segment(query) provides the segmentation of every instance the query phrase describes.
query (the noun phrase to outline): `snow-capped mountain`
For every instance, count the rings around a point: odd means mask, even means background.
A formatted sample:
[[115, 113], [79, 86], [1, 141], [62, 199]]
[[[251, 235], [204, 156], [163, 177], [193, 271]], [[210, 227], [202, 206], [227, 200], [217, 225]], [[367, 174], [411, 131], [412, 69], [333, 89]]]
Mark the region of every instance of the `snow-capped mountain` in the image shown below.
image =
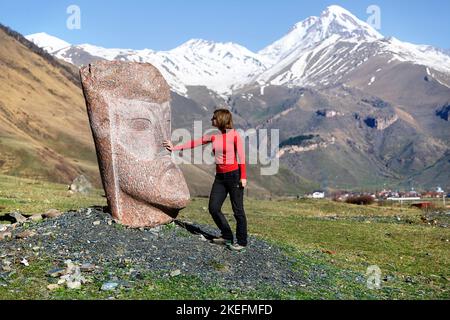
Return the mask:
[[71, 44], [65, 41], [53, 36], [49, 35], [45, 33], [35, 33], [37, 34], [32, 34], [27, 36], [26, 38], [34, 43], [46, 51], [52, 54], [57, 51], [67, 47], [71, 47]]
[[52, 51], [49, 46], [43, 46], [48, 36], [44, 34], [40, 37], [26, 37], [30, 40], [44, 47], [52, 54], [58, 58], [78, 66], [89, 63], [98, 59], [131, 61], [151, 63], [158, 67], [174, 91], [183, 95], [187, 93], [187, 86], [205, 86], [221, 95], [228, 95], [235, 89], [248, 82], [257, 75], [267, 69], [264, 59], [244, 47], [234, 43], [220, 43], [197, 39], [191, 40], [172, 50], [159, 52], [148, 49], [141, 50], [121, 49], [109, 49], [86, 44], [75, 46], [66, 46], [61, 49]]
[[279, 40], [260, 51], [259, 54], [268, 57], [274, 64], [294, 54], [298, 54], [305, 50], [314, 46], [334, 36], [338, 36], [341, 39], [351, 39], [356, 42], [373, 41], [383, 38], [383, 36], [365, 22], [360, 20], [348, 11], [338, 6], [334, 5], [327, 8], [320, 17], [310, 17], [303, 21], [296, 24], [289, 33]]
[[230, 94], [235, 89], [248, 82], [257, 75], [266, 70], [266, 65], [258, 55], [239, 45], [232, 43], [219, 43], [202, 40], [191, 40], [168, 52], [156, 52], [152, 54], [142, 54], [138, 52], [127, 57], [126, 60], [148, 62], [161, 67], [161, 72], [169, 79], [169, 83], [177, 84], [178, 88], [185, 86], [206, 86], [210, 89], [220, 94], [225, 95]]
[[348, 11], [338, 6], [330, 6], [318, 17], [311, 17], [295, 25], [293, 29], [281, 39], [259, 52], [260, 55], [266, 56], [275, 62], [269, 69], [256, 77], [252, 80], [262, 85], [314, 86], [325, 86], [339, 84], [349, 74], [365, 64], [376, 62], [380, 68], [394, 62], [409, 62], [415, 64], [423, 65], [441, 72], [450, 73], [450, 57], [441, 50], [428, 46], [416, 45], [400, 41], [394, 38], [385, 38], [372, 27], [365, 22], [360, 20]]
[[204, 86], [224, 97], [230, 95], [239, 88], [254, 84], [261, 86], [273, 85], [290, 86], [308, 86], [315, 87], [335, 85], [347, 81], [350, 74], [367, 64], [378, 64], [380, 69], [388, 64], [406, 62], [425, 66], [433, 70], [450, 75], [450, 56], [443, 50], [423, 45], [416, 45], [400, 41], [394, 38], [385, 38], [371, 26], [340, 6], [333, 5], [326, 8], [319, 17], [310, 17], [296, 24], [284, 37], [256, 53], [234, 43], [219, 43], [197, 39], [191, 40], [170, 51], [163, 51], [102, 48], [88, 44], [71, 46], [67, 43], [44, 33], [32, 35], [27, 38], [57, 57], [78, 66], [100, 59], [148, 62], [158, 67], [174, 91], [186, 96], [189, 86]]

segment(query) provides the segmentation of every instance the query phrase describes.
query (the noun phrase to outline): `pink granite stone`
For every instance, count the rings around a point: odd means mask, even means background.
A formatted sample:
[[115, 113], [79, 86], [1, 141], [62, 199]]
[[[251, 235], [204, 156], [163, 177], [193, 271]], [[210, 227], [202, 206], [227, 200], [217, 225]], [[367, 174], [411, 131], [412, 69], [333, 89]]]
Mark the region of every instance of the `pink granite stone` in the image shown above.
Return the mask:
[[171, 111], [169, 86], [159, 71], [150, 64], [100, 61], [81, 69], [80, 73], [90, 122], [97, 152], [101, 176], [109, 207], [113, 216], [118, 222], [131, 227], [154, 227], [172, 222], [181, 209], [185, 208], [190, 198], [188, 187], [181, 171], [172, 160], [170, 153], [162, 146], [163, 140], [170, 140], [171, 132]]

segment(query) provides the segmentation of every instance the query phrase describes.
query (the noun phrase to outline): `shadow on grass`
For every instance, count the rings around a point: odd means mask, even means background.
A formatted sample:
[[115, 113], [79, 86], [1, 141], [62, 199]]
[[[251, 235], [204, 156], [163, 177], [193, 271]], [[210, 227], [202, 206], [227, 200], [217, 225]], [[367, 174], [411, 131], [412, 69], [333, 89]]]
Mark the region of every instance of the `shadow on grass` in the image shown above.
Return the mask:
[[185, 222], [177, 220], [175, 220], [175, 224], [184, 229], [192, 234], [196, 235], [200, 235], [204, 236], [207, 240], [211, 241], [216, 238], [216, 236], [212, 234], [201, 229], [201, 228], [190, 223]]

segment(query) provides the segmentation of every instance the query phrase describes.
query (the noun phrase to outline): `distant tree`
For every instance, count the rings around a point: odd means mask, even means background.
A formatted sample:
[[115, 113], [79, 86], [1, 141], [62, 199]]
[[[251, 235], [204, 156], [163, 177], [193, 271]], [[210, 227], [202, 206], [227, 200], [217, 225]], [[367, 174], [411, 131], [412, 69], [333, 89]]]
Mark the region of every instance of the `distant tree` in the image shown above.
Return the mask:
[[360, 205], [370, 205], [374, 203], [374, 199], [372, 196], [368, 195], [361, 195], [363, 196], [359, 196], [349, 197], [346, 201], [346, 203]]

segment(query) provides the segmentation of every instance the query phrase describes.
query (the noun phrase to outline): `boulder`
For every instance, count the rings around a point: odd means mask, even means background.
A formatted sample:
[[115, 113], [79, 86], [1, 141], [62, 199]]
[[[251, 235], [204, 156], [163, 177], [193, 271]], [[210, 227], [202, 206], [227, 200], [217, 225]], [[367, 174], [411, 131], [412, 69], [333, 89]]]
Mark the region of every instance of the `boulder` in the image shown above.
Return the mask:
[[21, 213], [17, 212], [12, 212], [14, 213], [9, 213], [9, 215], [13, 220], [14, 218], [14, 221], [18, 223], [22, 223], [27, 221], [27, 218], [22, 215]]
[[33, 214], [35, 215], [30, 215], [32, 216], [28, 217], [28, 220], [36, 222], [41, 221], [43, 218], [41, 214]]
[[75, 193], [78, 193], [87, 194], [92, 191], [93, 188], [91, 183], [89, 181], [84, 175], [79, 176], [73, 180], [72, 184], [69, 186], [69, 190]]
[[56, 209], [52, 209], [48, 210], [44, 215], [43, 213], [43, 217], [48, 218], [56, 218], [62, 215], [63, 213]]

